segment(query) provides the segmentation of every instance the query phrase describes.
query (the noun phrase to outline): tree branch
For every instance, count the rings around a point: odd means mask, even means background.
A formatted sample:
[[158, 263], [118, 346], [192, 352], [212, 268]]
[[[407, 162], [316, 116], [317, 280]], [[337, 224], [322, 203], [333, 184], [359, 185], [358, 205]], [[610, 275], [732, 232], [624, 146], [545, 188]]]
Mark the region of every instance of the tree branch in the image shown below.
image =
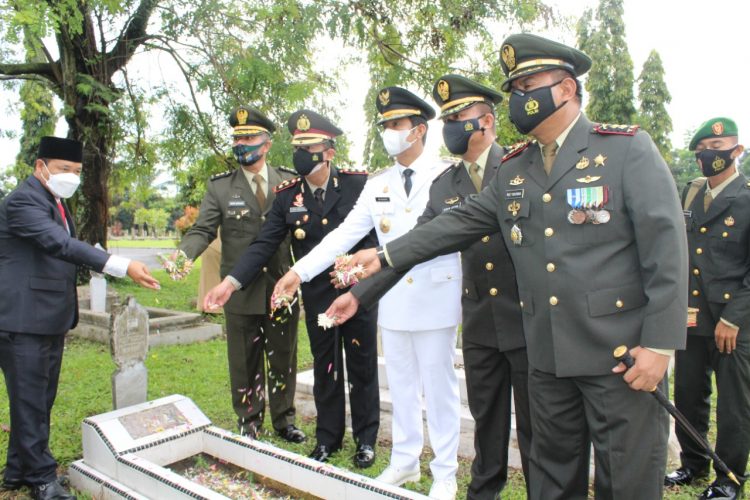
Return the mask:
[[133, 15], [130, 19], [126, 28], [123, 32], [114, 46], [107, 55], [106, 59], [107, 63], [107, 74], [109, 78], [117, 71], [125, 65], [133, 55], [138, 47], [147, 39], [146, 29], [151, 15], [158, 2], [157, 0], [142, 0]]
[[48, 63], [30, 62], [24, 63], [0, 64], [0, 75], [3, 75], [11, 77], [18, 77], [31, 75], [35, 75], [43, 77], [49, 80], [54, 84], [58, 83], [55, 77], [55, 69], [52, 64]]

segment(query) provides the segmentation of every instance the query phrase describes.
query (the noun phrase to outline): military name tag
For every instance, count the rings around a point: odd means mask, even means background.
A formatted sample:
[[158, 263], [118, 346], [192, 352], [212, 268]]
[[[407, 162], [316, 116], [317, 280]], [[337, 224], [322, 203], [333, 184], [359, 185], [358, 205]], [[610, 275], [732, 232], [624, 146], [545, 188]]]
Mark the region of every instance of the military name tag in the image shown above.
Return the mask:
[[377, 202], [390, 202], [390, 197], [376, 197], [375, 200]]
[[523, 189], [515, 189], [513, 190], [506, 190], [505, 195], [505, 199], [523, 199], [525, 190]]
[[304, 206], [293, 206], [289, 208], [290, 213], [308, 212], [307, 211], [309, 210]]
[[692, 218], [692, 213], [694, 213], [690, 210], [684, 210], [683, 213], [684, 216], [688, 218]]
[[243, 200], [231, 200], [228, 202], [228, 206], [231, 207], [242, 207], [246, 206], [246, 202]]

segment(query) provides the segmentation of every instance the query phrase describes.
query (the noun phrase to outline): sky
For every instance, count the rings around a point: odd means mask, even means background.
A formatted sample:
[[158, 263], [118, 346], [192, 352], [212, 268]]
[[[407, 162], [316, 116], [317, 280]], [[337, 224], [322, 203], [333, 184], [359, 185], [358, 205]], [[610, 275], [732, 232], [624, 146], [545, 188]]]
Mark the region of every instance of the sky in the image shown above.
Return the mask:
[[[673, 121], [672, 146], [684, 147], [687, 142], [685, 135], [699, 126], [703, 121], [716, 116], [725, 116], [736, 120], [740, 133], [740, 142], [750, 135], [750, 118], [750, 99], [746, 93], [750, 79], [750, 44], [745, 30], [750, 29], [750, 3], [745, 0], [722, 0], [707, 3], [694, 0], [625, 0], [625, 20], [628, 48], [632, 59], [636, 79], [651, 50], [656, 49], [660, 54], [665, 70], [665, 80], [673, 99], [667, 108]], [[343, 86], [341, 95], [331, 97], [341, 110], [340, 126], [352, 143], [351, 156], [360, 165], [367, 127], [363, 118], [364, 93], [369, 84], [365, 66], [353, 64], [344, 70], [349, 86]], [[163, 56], [148, 56], [132, 62], [141, 79], [155, 82], [161, 78], [179, 80], [176, 70]], [[19, 109], [7, 110], [18, 98], [12, 93], [3, 90], [0, 94], [0, 108], [6, 116], [1, 125], [3, 131], [20, 129]], [[598, 0], [546, 0], [564, 15], [577, 19], [587, 7], [596, 8]], [[0, 171], [13, 162], [18, 150], [18, 141], [0, 138]], [[541, 35], [575, 46], [575, 33], [557, 29], [552, 32], [536, 31]], [[442, 143], [438, 121], [430, 129], [427, 146], [435, 152]], [[411, 89], [431, 102], [430, 89]], [[67, 129], [61, 120], [56, 132], [63, 136]], [[503, 38], [509, 33], [499, 33], [497, 38]]]

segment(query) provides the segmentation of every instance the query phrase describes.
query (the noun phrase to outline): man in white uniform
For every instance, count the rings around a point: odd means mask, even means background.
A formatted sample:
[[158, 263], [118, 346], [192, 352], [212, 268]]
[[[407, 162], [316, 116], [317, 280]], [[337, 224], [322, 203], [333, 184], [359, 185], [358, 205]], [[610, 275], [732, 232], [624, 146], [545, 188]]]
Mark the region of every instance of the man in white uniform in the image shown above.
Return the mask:
[[[459, 256], [456, 252], [413, 267], [380, 301], [378, 323], [381, 333], [388, 380], [393, 402], [392, 449], [390, 464], [377, 479], [395, 485], [420, 480], [419, 457], [423, 448], [422, 393], [425, 397], [430, 441], [435, 457], [430, 465], [433, 477], [430, 497], [454, 499], [456, 491], [457, 454], [460, 429], [460, 394], [454, 367], [457, 327], [460, 320], [461, 272]], [[356, 204], [343, 223], [302, 259], [277, 284], [275, 293], [293, 294], [301, 282], [309, 281], [332, 264], [336, 256], [345, 252], [375, 227], [380, 246], [408, 232], [415, 224], [427, 204], [431, 182], [446, 168], [440, 161], [423, 155], [427, 121], [436, 115], [430, 105], [407, 90], [397, 87], [387, 87], [379, 92], [376, 102], [383, 128], [383, 141], [388, 153], [396, 158], [395, 165], [368, 180]]]

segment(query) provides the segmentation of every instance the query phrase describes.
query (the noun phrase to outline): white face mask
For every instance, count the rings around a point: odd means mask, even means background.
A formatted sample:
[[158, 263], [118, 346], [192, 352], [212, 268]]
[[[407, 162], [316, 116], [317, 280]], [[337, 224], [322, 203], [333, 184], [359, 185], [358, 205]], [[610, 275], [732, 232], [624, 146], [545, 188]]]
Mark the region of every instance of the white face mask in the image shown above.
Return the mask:
[[59, 198], [66, 199], [70, 198], [75, 192], [80, 184], [80, 178], [77, 174], [71, 173], [67, 173], [51, 174], [45, 162], [45, 168], [50, 176], [46, 181], [46, 183], [53, 195]]
[[408, 136], [417, 128], [415, 127], [409, 130], [403, 130], [387, 129], [383, 131], [381, 135], [384, 147], [390, 156], [396, 156], [408, 149], [418, 138], [413, 141], [407, 141]]

